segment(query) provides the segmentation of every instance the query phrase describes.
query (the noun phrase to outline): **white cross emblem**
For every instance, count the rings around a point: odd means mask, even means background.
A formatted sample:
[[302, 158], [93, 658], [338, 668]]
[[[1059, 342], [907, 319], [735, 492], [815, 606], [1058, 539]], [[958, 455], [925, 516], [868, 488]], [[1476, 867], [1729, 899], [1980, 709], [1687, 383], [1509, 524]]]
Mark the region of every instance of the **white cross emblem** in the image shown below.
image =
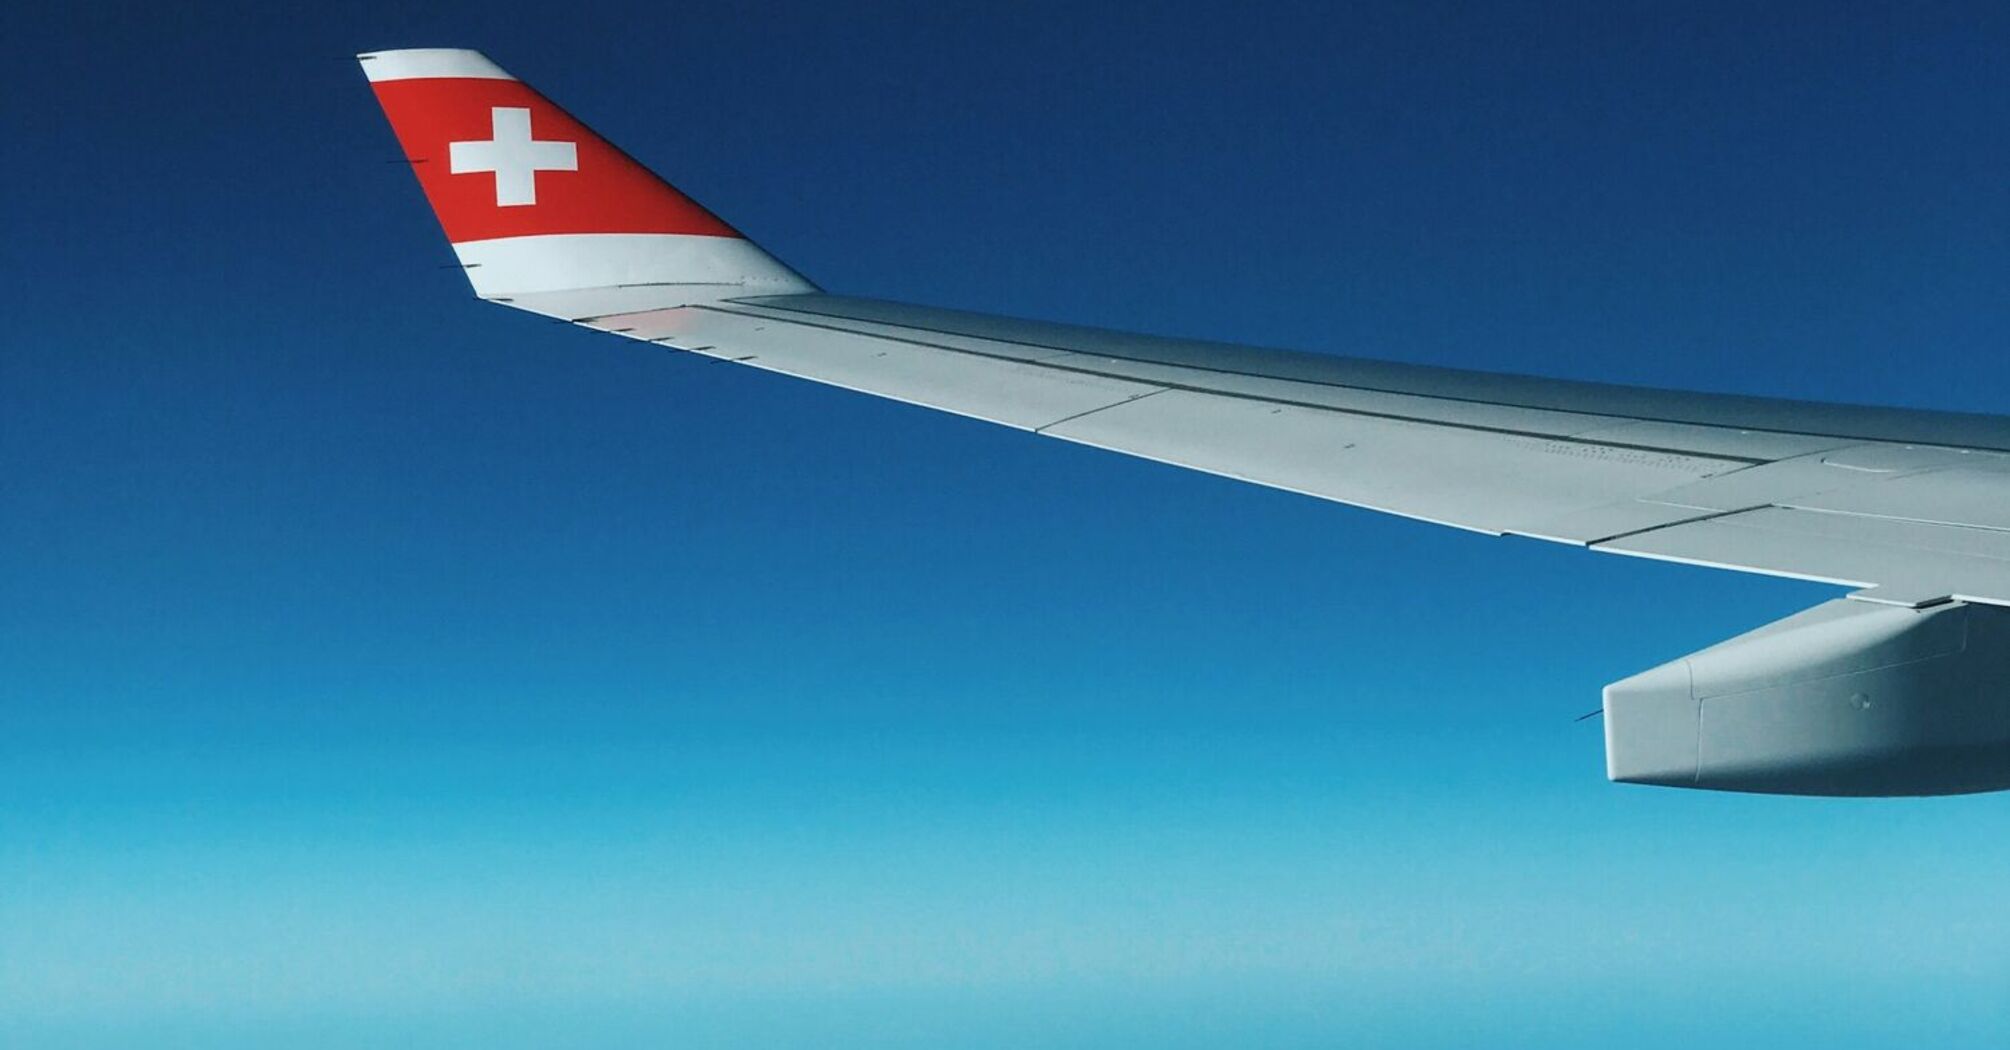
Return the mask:
[[532, 205], [536, 203], [535, 174], [539, 171], [578, 171], [576, 143], [559, 141], [535, 141], [531, 139], [530, 110], [526, 108], [492, 107], [492, 139], [484, 141], [458, 141], [449, 143], [450, 174], [493, 172], [497, 207]]

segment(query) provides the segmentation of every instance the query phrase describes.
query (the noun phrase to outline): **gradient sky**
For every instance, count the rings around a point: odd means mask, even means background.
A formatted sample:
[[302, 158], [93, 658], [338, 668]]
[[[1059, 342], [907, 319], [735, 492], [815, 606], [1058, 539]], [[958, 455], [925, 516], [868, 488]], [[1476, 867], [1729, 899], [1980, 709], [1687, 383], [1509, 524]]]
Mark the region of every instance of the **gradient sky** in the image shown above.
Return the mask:
[[472, 300], [349, 54], [403, 45], [480, 47], [831, 290], [1020, 315], [1415, 361], [1660, 385], [1994, 412], [2010, 407], [2010, 18], [2002, 5], [1698, 4], [1239, 6], [651, 3], [617, 11], [495, 2], [149, 11], [88, 5], [2, 14], [6, 333], [0, 356], [0, 1043], [9, 1047], [1392, 1047], [2001, 1046], [2010, 1038], [2010, 795], [1903, 801], [1780, 800], [1608, 785], [1594, 708], [1603, 684], [1833, 596], [1833, 590], [1440, 530], [591, 335]]

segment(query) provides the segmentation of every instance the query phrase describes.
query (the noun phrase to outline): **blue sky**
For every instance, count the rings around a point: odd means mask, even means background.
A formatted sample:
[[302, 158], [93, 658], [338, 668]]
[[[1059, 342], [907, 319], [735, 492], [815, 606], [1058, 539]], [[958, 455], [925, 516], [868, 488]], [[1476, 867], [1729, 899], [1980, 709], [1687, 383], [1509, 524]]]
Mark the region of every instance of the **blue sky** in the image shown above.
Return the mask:
[[0, 366], [0, 1042], [11, 1046], [1330, 1046], [2001, 1045], [2010, 1032], [2009, 797], [1869, 802], [1753, 798], [1608, 786], [1596, 722], [1573, 724], [1607, 682], [1824, 599], [1830, 590], [1439, 530], [621, 343], [473, 302], [348, 54], [392, 46], [479, 46], [831, 290], [1157, 332], [1570, 377], [1991, 412], [2009, 405], [2009, 22], [1999, 5], [1393, 5], [1388, 9], [830, 4], [563, 10], [526, 4], [336, 5], [320, 10], [13, 12], [5, 101], [9, 330]]

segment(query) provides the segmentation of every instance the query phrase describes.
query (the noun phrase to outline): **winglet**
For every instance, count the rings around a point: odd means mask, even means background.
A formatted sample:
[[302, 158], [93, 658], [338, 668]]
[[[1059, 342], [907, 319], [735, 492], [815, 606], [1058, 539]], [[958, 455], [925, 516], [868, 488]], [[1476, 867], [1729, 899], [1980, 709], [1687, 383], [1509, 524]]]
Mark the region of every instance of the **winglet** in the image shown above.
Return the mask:
[[357, 58], [476, 294], [538, 309], [525, 299], [548, 293], [653, 288], [659, 293], [562, 297], [572, 311], [588, 300], [668, 306], [728, 297], [815, 291], [814, 286], [556, 105], [475, 50], [411, 49], [363, 53]]

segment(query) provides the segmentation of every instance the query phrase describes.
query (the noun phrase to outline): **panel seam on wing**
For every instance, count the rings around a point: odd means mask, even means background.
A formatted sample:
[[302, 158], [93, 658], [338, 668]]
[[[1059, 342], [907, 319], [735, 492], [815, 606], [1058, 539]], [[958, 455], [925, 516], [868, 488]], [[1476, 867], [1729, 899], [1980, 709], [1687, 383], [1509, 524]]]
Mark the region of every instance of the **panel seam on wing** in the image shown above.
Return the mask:
[[[1143, 379], [1113, 372], [992, 353], [907, 337], [868, 332], [836, 325], [733, 309], [717, 304], [694, 304], [691, 309], [890, 341], [947, 352], [1122, 381], [1153, 383], [1165, 390], [1178, 390], [1246, 401], [1276, 404], [1364, 418], [1384, 419], [1433, 427], [1544, 440], [1591, 448], [1621, 449], [1753, 467], [1770, 461], [1628, 443], [1587, 440], [1563, 434], [1457, 422], [1355, 408], [1342, 407], [1292, 399], [1195, 385]], [[1198, 367], [1194, 370], [1286, 382], [1296, 381]], [[1309, 384], [1336, 389], [1387, 393], [1373, 388], [1340, 386], [1336, 384]], [[1427, 397], [1431, 400], [1471, 403], [1468, 399]], [[1076, 352], [1036, 344], [1017, 344], [1060, 350], [1062, 355]], [[762, 304], [756, 309], [781, 309]], [[1128, 361], [1115, 355], [1100, 355]]]
[[[1367, 385], [1344, 384], [1312, 379], [1298, 379], [1191, 363], [1178, 364], [1099, 350], [1092, 355], [1134, 363], [1175, 367], [1241, 377], [1299, 383], [1333, 389], [1422, 398], [1454, 403], [1520, 408], [1541, 412], [1569, 412], [1573, 410], [1511, 401], [1497, 401], [1437, 393], [1420, 393], [1410, 390]], [[874, 324], [911, 330], [1056, 351], [1063, 353], [1088, 353], [1031, 340], [1005, 338], [991, 335], [979, 336], [947, 329], [919, 325], [873, 320], [776, 302], [753, 302], [749, 300], [769, 297], [755, 296], [751, 297], [736, 297], [728, 301], [757, 308], [867, 324]], [[1895, 439], [1832, 432], [1795, 430], [1744, 424], [1732, 426], [1668, 417], [1602, 411], [1594, 414], [1634, 423], [1691, 426], [1850, 442], [1893, 443]], [[1773, 459], [1706, 453], [1657, 446], [1621, 444], [1612, 447], [1631, 447], [1643, 450], [1726, 460], [1752, 466], [1763, 466], [1785, 456]], [[1964, 443], [1950, 443], [1930, 441], [1906, 441], [1901, 443], [1961, 451], [1980, 449], [1999, 452], [2010, 452], [2010, 446], [2003, 447]], [[857, 331], [833, 325], [797, 322], [839, 331]], [[1462, 370], [1445, 366], [1418, 365], [1422, 367], [1457, 372]], [[1544, 380], [1546, 377], [1514, 375], [1513, 378]], [[1701, 395], [1716, 397], [1743, 397], [1747, 395]], [[1547, 380], [1577, 384], [1580, 380]], [[1468, 429], [1499, 429], [1468, 425]], [[939, 345], [915, 340], [920, 345]], [[1283, 351], [1304, 354], [1303, 351]]]
[[1113, 403], [1099, 406], [1069, 415], [1033, 429], [1031, 433], [1042, 434], [1050, 428], [1075, 421], [1094, 414], [1133, 403], [1169, 391], [1170, 387], [1162, 387], [1142, 393], [1133, 395]]

